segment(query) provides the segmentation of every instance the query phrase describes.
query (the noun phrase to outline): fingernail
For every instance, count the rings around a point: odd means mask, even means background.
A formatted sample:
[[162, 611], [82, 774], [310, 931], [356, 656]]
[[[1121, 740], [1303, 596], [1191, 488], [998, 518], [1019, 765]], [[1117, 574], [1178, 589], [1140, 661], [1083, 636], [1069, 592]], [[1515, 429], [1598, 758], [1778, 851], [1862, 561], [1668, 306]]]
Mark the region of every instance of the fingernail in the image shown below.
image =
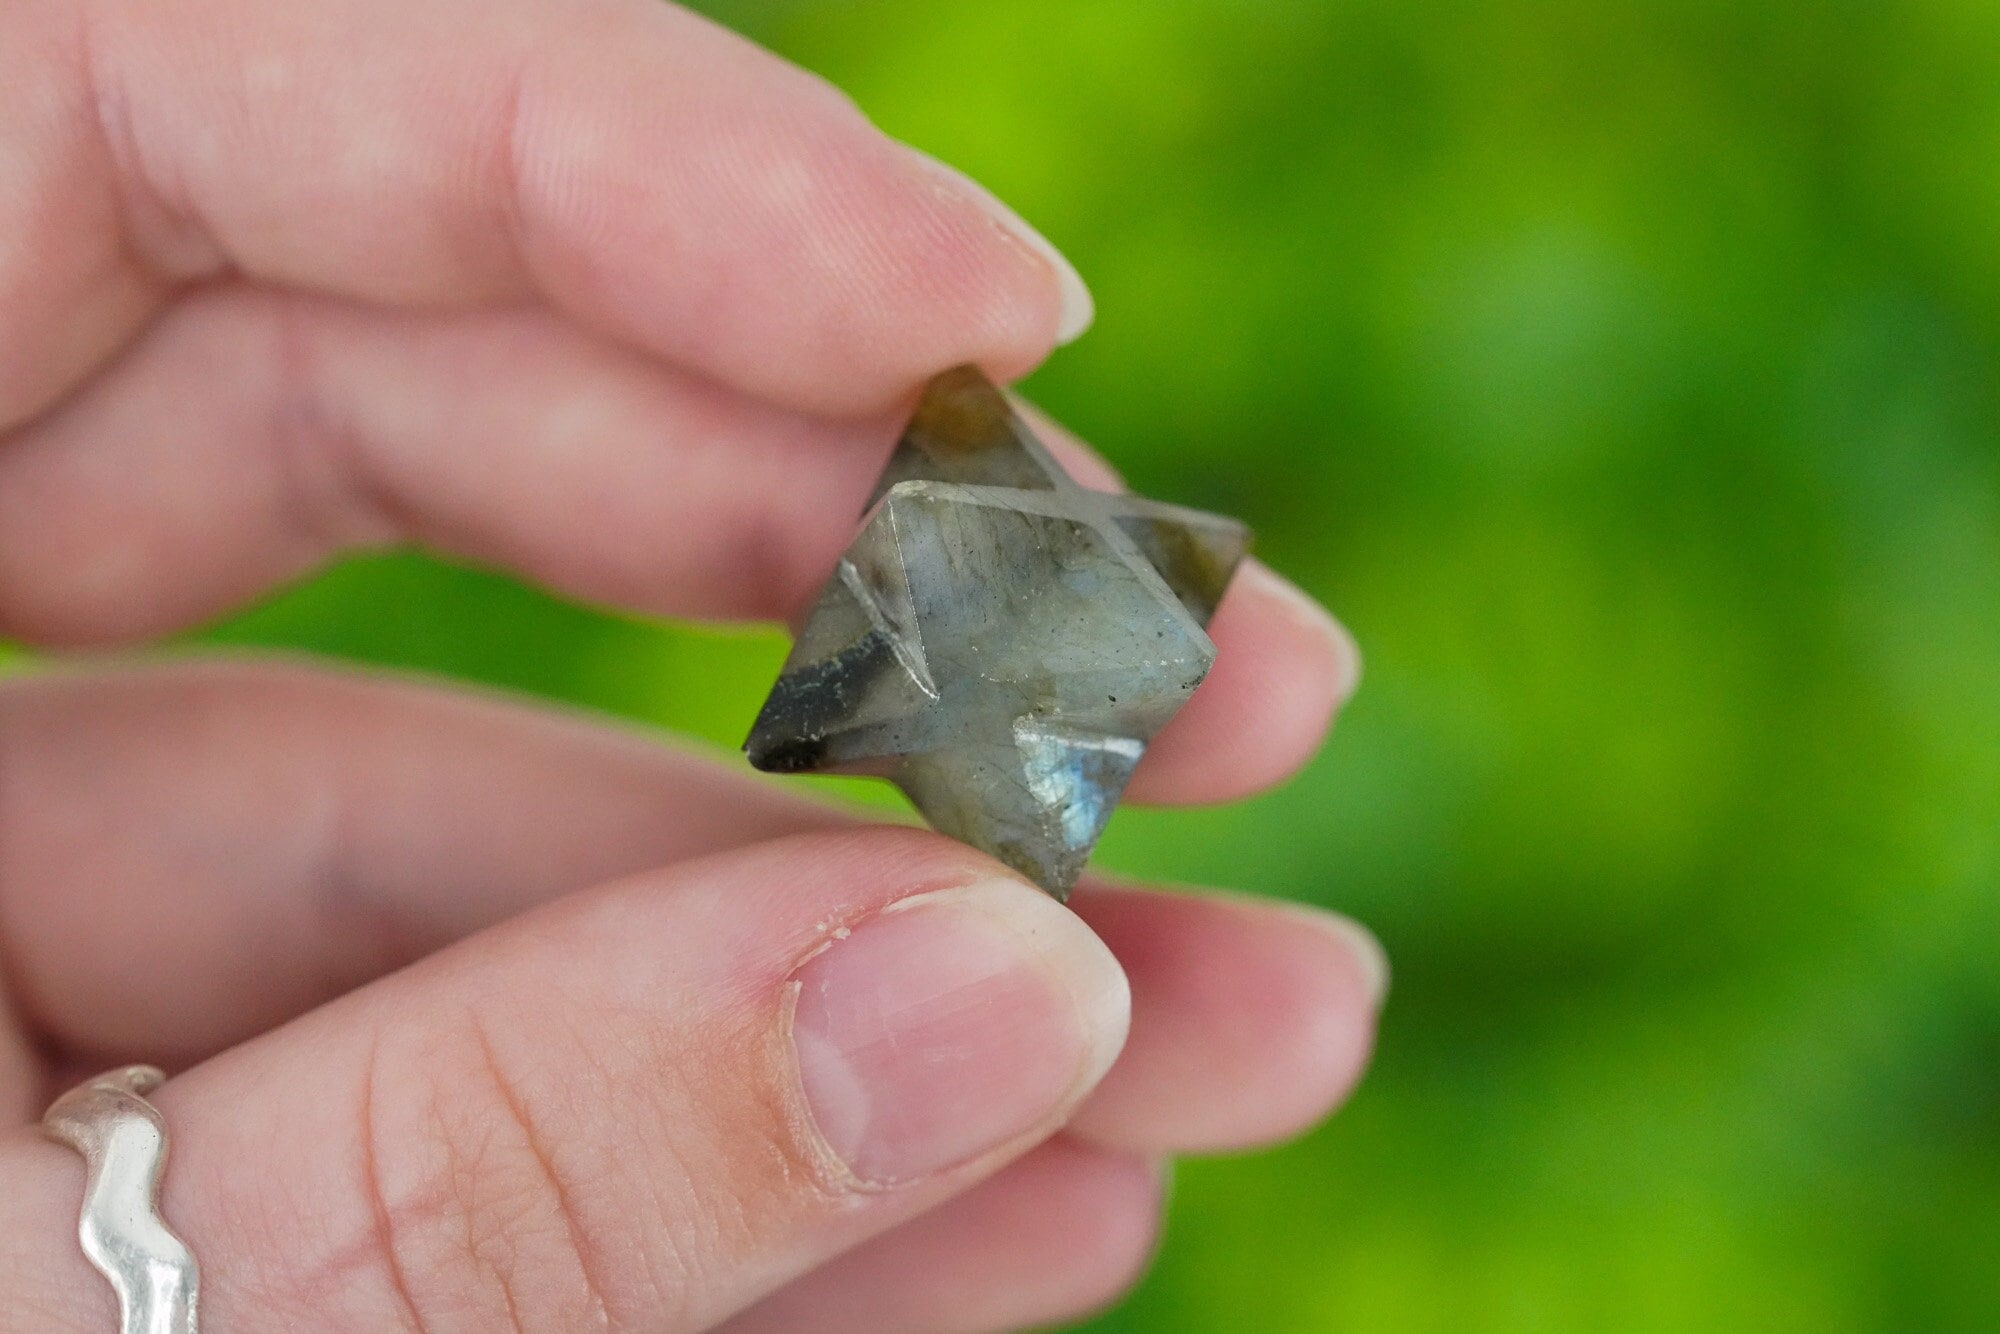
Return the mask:
[[1326, 639], [1333, 647], [1337, 676], [1335, 689], [1339, 702], [1346, 703], [1358, 689], [1362, 674], [1362, 656], [1353, 635], [1314, 597], [1257, 560], [1251, 559], [1243, 562], [1236, 578], [1251, 585], [1255, 591], [1280, 607], [1290, 618]]
[[1094, 321], [1094, 299], [1076, 268], [1048, 239], [987, 188], [958, 169], [915, 147], [903, 145], [913, 156], [952, 187], [957, 192], [977, 203], [1002, 230], [1049, 264], [1057, 279], [1061, 302], [1056, 341], [1064, 346], [1080, 337]]
[[1124, 1043], [1131, 1002], [1124, 974], [1106, 947], [1067, 909], [1018, 881], [980, 882], [909, 898], [865, 920], [799, 968], [792, 1032], [805, 1101], [823, 1144], [858, 1183], [879, 1186], [914, 1180], [1055, 1128], [1106, 1071]]
[[1392, 980], [1392, 970], [1388, 954], [1377, 936], [1353, 919], [1335, 914], [1331, 920], [1331, 927], [1347, 941], [1362, 975], [1373, 1006], [1379, 1012], [1388, 998]]

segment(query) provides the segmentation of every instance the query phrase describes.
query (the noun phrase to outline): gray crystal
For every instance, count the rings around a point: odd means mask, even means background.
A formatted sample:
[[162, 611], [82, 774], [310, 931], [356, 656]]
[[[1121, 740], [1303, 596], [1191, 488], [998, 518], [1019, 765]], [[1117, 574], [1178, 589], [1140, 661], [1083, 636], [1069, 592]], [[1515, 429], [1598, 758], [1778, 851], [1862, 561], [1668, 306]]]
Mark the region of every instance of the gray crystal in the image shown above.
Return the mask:
[[871, 773], [894, 781], [934, 827], [996, 857], [1061, 898], [1072, 887], [1151, 738], [1177, 712], [1209, 670], [1216, 651], [1204, 629], [1249, 541], [1248, 529], [1234, 520], [1155, 502], [1085, 490], [1068, 477], [994, 386], [969, 367], [934, 380], [878, 482], [859, 533], [820, 594], [745, 745], [760, 770]]

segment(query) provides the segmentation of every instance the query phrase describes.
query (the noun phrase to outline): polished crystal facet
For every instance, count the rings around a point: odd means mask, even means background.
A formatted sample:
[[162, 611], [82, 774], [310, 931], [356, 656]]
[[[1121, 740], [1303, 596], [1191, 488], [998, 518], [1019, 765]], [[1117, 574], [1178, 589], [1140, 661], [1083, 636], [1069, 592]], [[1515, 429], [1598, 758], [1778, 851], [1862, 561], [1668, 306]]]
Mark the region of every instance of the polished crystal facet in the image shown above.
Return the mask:
[[877, 485], [861, 529], [819, 596], [749, 737], [745, 751], [761, 770], [873, 773], [896, 783], [934, 827], [994, 856], [1060, 897], [1067, 896], [1152, 736], [1185, 704], [1216, 656], [1205, 627], [1249, 541], [1248, 529], [1234, 520], [1136, 498], [1089, 491], [1071, 481], [992, 383], [964, 367], [933, 381]]

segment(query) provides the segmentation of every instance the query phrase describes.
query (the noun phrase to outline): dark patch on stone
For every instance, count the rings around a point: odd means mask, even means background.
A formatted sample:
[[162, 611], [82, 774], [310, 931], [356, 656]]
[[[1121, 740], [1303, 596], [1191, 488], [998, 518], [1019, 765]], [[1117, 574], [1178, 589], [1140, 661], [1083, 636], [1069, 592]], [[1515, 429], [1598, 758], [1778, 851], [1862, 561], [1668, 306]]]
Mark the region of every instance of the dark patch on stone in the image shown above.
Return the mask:
[[825, 767], [830, 748], [826, 739], [845, 720], [847, 703], [862, 696], [871, 682], [898, 668], [894, 650], [880, 633], [871, 633], [847, 650], [782, 677], [763, 706], [744, 749], [753, 767], [769, 772], [792, 773], [816, 771]]
[[762, 771], [783, 774], [813, 772], [821, 769], [827, 750], [825, 738], [805, 737], [773, 737], [760, 740], [755, 738], [745, 747], [752, 766]]

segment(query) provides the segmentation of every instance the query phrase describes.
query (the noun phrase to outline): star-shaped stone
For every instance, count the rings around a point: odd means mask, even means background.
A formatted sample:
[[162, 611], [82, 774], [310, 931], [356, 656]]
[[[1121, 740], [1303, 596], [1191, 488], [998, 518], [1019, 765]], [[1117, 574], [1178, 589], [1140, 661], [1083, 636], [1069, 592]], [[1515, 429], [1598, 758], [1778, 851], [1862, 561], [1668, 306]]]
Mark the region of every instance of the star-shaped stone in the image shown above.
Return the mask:
[[861, 529], [819, 596], [745, 745], [754, 766], [773, 772], [869, 773], [893, 780], [934, 827], [1003, 861], [1062, 899], [1074, 884], [1152, 736], [1180, 709], [1211, 667], [1217, 650], [1204, 630], [1249, 542], [1249, 530], [1234, 520], [1161, 503], [1083, 489], [1069, 478], [997, 389], [973, 368], [960, 368], [932, 382], [877, 484]]

